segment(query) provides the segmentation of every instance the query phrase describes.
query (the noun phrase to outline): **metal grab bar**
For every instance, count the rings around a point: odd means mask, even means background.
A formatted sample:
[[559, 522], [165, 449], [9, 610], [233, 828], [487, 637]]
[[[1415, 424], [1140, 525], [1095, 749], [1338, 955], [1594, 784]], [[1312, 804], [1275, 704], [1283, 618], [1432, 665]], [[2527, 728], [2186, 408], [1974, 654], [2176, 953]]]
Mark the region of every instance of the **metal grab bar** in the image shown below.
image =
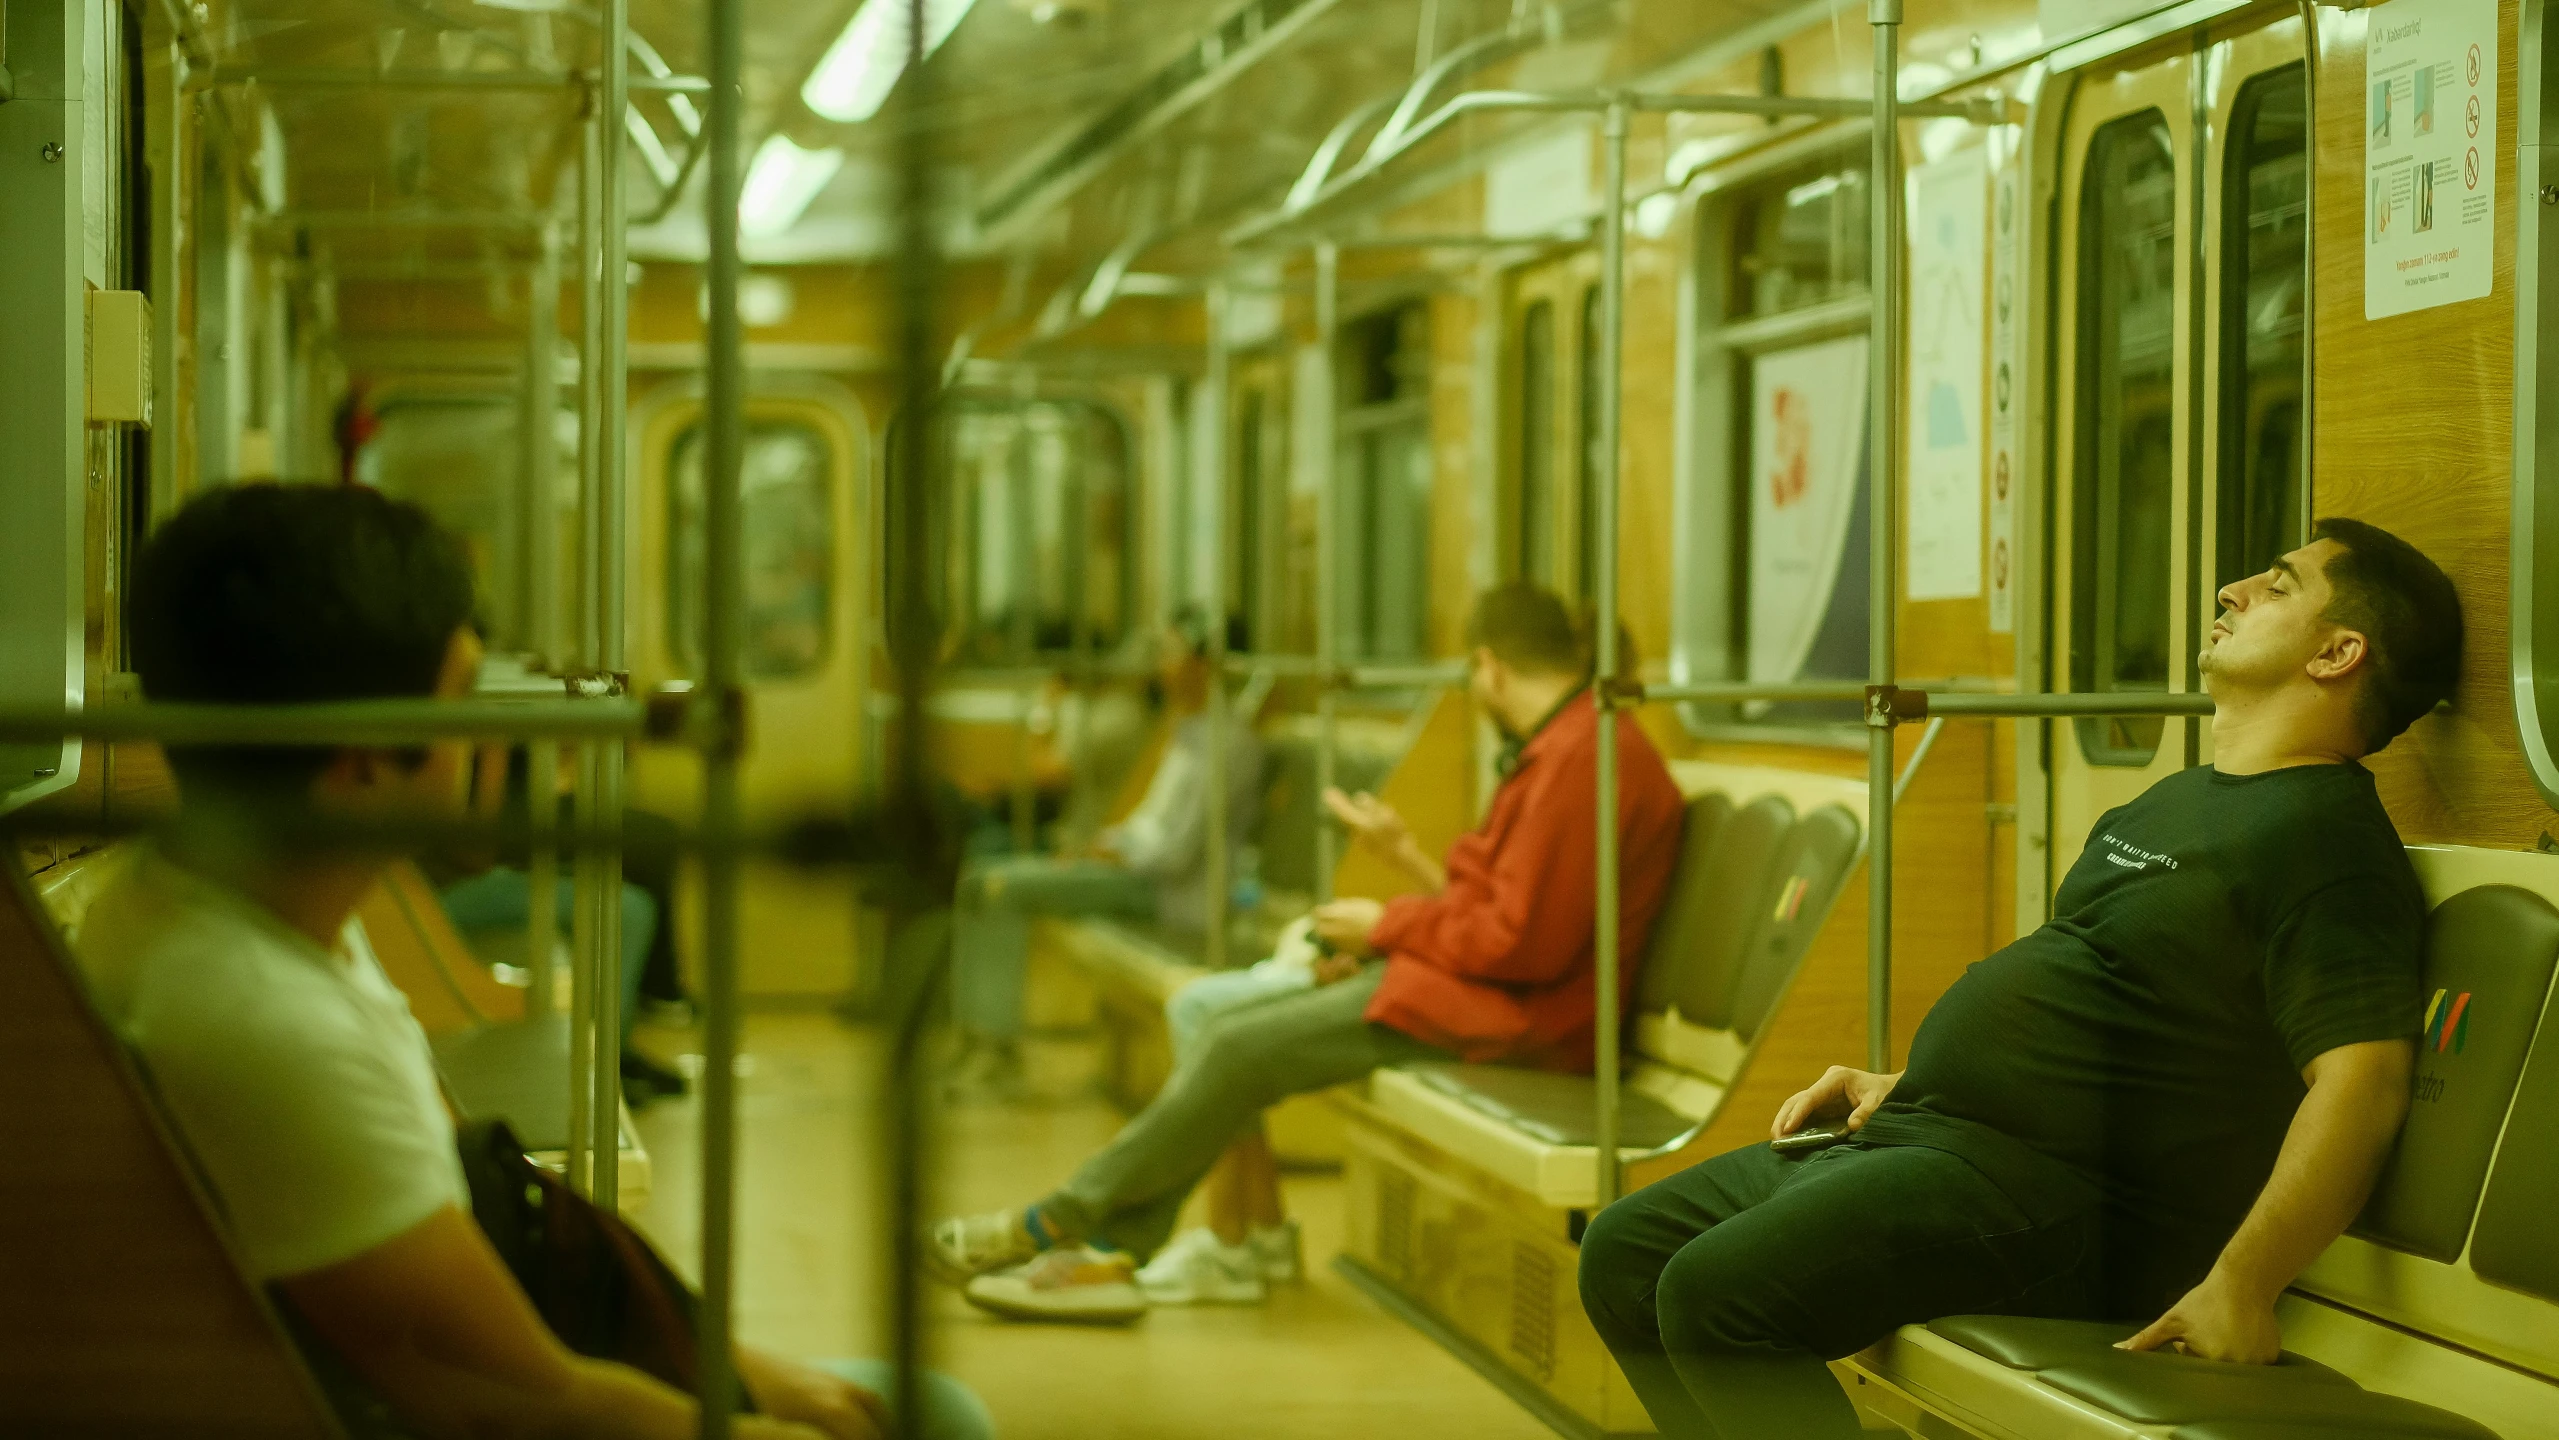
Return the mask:
[[1385, 128], [1359, 163], [1335, 178], [1309, 189], [1303, 176], [1280, 211], [1239, 225], [1225, 236], [1229, 246], [1249, 246], [1299, 222], [1352, 191], [1468, 114], [1483, 112], [1607, 114], [1614, 105], [1627, 112], [1743, 115], [1767, 117], [1864, 118], [1881, 110], [1914, 118], [1961, 118], [1980, 124], [1998, 124], [2013, 118], [2011, 102], [1999, 97], [1900, 104], [1895, 96], [1881, 106], [1857, 97], [1796, 97], [1786, 96], [1484, 90], [1459, 94], [1418, 122]]
[[379, 700], [277, 705], [240, 705], [163, 702], [122, 703], [72, 712], [20, 709], [0, 710], [0, 741], [37, 741], [70, 736], [109, 741], [158, 741], [177, 744], [398, 746], [452, 739], [586, 739], [700, 743], [705, 733], [690, 692], [662, 691], [644, 700], [620, 699], [516, 701]]
[[1899, 695], [1921, 694], [1926, 708], [1919, 714], [1903, 714], [1904, 721], [1930, 716], [1948, 716], [2021, 719], [2088, 717], [2211, 716], [2215, 707], [2210, 695], [2200, 692], [2169, 692], [2007, 693], [1901, 691]]

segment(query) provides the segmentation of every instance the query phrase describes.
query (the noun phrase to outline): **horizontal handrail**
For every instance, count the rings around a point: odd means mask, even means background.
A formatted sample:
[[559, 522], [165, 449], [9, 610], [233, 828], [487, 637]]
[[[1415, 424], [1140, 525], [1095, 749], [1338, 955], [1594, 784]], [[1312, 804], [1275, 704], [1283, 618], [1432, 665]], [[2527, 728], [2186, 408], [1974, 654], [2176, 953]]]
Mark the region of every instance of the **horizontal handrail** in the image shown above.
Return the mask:
[[1906, 697], [1916, 693], [1925, 699], [1925, 711], [1902, 716], [1906, 720], [1941, 715], [1975, 718], [2168, 717], [2212, 715], [2215, 708], [2211, 696], [2201, 692], [2088, 692], [2066, 693], [1897, 692]]
[[[1873, 114], [1874, 104], [1866, 98], [1747, 95], [1695, 95], [1598, 91], [1548, 92], [1480, 89], [1459, 94], [1426, 117], [1402, 130], [1388, 149], [1367, 155], [1361, 162], [1307, 194], [1292, 193], [1283, 210], [1241, 224], [1227, 235], [1229, 245], [1249, 246], [1308, 222], [1310, 217], [1352, 191], [1468, 114], [1483, 112], [1532, 113], [1601, 113], [1618, 104], [1647, 113], [1725, 114], [1762, 117], [1863, 118]], [[1979, 124], [1998, 124], [2013, 119], [2013, 104], [2004, 97], [1987, 96], [1974, 99], [1927, 101], [1899, 106], [1899, 114], [1909, 118], [1960, 118]]]
[[1343, 689], [1413, 689], [1452, 688], [1466, 683], [1470, 667], [1464, 662], [1447, 662], [1439, 664], [1405, 665], [1356, 665], [1345, 668]]
[[1611, 688], [1612, 697], [1622, 701], [1713, 703], [1863, 701], [1868, 687], [1857, 681], [1813, 681], [1809, 682], [1705, 682], [1646, 684], [1623, 682]]
[[501, 739], [681, 741], [694, 737], [693, 696], [687, 691], [664, 691], [647, 699], [537, 700], [379, 700], [272, 705], [137, 702], [112, 704], [71, 712], [17, 708], [0, 711], [0, 741], [42, 741], [74, 736], [97, 740], [157, 741], [195, 745], [411, 745], [450, 739]]

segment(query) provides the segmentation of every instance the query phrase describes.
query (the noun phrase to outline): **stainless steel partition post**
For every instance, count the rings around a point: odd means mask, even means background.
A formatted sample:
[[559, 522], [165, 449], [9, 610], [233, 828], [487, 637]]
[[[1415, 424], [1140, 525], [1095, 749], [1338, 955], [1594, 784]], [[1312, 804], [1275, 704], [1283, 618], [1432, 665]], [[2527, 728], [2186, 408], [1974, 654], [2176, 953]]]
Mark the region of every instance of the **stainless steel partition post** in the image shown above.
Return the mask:
[[1307, 400], [1320, 408], [1321, 424], [1313, 428], [1318, 449], [1313, 461], [1316, 484], [1316, 628], [1315, 649], [1319, 669], [1327, 678], [1318, 695], [1318, 743], [1315, 775], [1317, 818], [1314, 828], [1313, 896], [1319, 903], [1333, 898], [1334, 873], [1338, 865], [1338, 833], [1325, 817], [1321, 796], [1336, 785], [1339, 686], [1330, 680], [1340, 662], [1338, 584], [1337, 412], [1339, 401], [1337, 372], [1339, 247], [1327, 240], [1314, 249], [1317, 362], [1313, 368], [1316, 393]]
[[1208, 694], [1206, 711], [1207, 769], [1205, 860], [1205, 960], [1211, 970], [1224, 969], [1228, 962], [1230, 839], [1229, 788], [1229, 716], [1225, 670], [1227, 597], [1226, 550], [1226, 396], [1229, 362], [1226, 333], [1229, 293], [1224, 281], [1215, 281], [1207, 291], [1207, 363], [1199, 401], [1206, 409], [1200, 465], [1205, 474], [1194, 477], [1194, 500], [1201, 505], [1205, 531], [1211, 538], [1207, 568]]
[[1903, 17], [1902, 0], [1868, 0], [1874, 51], [1869, 250], [1871, 309], [1869, 352], [1870, 693], [1865, 720], [1869, 727], [1869, 804], [1868, 1069], [1882, 1074], [1891, 1071], [1891, 961], [1893, 884], [1894, 694], [1898, 586], [1895, 565], [1901, 375], [1900, 354], [1900, 183], [1897, 31]]
[[[603, 156], [620, 142], [598, 93], [589, 89], [580, 187], [582, 298], [580, 367], [582, 430], [576, 504], [576, 627], [564, 668], [572, 676], [591, 675], [598, 666], [603, 537], [601, 503], [604, 419], [601, 238], [606, 222], [602, 193]], [[596, 1047], [595, 1008], [606, 897], [597, 853], [583, 848], [571, 860], [571, 963], [568, 1180], [581, 1193], [593, 1200], [599, 1170], [595, 1087]], [[599, 782], [598, 747], [582, 742], [573, 751], [572, 809], [580, 825], [591, 823], [597, 812]]]
[[[740, 275], [739, 228], [744, 0], [707, 0], [710, 91], [707, 127], [708, 342], [706, 395], [704, 673], [708, 702], [724, 716], [732, 714], [741, 675], [739, 484], [742, 447], [743, 353], [737, 294]], [[702, 1075], [702, 1286], [696, 1370], [703, 1440], [725, 1440], [730, 1431], [737, 1109], [739, 865], [733, 851], [717, 848], [704, 856], [705, 1063]], [[735, 830], [738, 812], [738, 762], [735, 734], [723, 734], [703, 750], [704, 826], [718, 836]]]
[[[558, 406], [559, 239], [556, 230], [545, 228], [541, 260], [532, 272], [525, 393], [526, 435], [518, 517], [518, 640], [544, 669], [556, 663], [558, 647], [557, 528], [555, 417]], [[545, 1018], [556, 1011], [556, 972], [558, 852], [537, 833], [529, 854], [526, 966], [530, 979], [527, 1014]], [[544, 831], [557, 816], [533, 803], [550, 795], [560, 753], [556, 742], [536, 741], [528, 748], [527, 816]]]
[[[628, 0], [605, 0], [597, 200], [601, 240], [599, 289], [602, 299], [597, 483], [593, 496], [598, 514], [596, 666], [607, 675], [621, 677], [627, 670], [627, 311], [628, 297], [625, 115], [628, 109]], [[595, 1167], [591, 1198], [609, 1211], [618, 1204], [622, 966], [622, 856], [610, 845], [593, 856], [597, 879], [595, 995], [592, 1005], [591, 1148]], [[592, 812], [579, 818], [618, 837], [624, 802], [626, 751], [619, 743], [603, 742], [598, 748]]]
[[1588, 549], [1595, 558], [1594, 593], [1596, 638], [1593, 693], [1597, 708], [1595, 900], [1595, 1207], [1606, 1207], [1619, 1196], [1622, 1178], [1619, 1148], [1620, 953], [1619, 784], [1618, 710], [1614, 690], [1620, 656], [1618, 642], [1620, 428], [1623, 367], [1624, 222], [1629, 108], [1623, 97], [1611, 99], [1604, 116], [1606, 159], [1601, 205], [1602, 264], [1598, 344], [1601, 355], [1596, 419], [1593, 522], [1599, 533]]

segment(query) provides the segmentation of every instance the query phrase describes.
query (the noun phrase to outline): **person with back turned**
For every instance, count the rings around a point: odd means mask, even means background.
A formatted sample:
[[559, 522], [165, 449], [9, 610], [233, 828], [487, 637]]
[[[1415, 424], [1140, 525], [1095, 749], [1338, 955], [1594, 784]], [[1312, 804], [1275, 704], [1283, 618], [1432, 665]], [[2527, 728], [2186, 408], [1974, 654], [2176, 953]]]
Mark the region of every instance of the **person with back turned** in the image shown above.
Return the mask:
[[2357, 1215], [2407, 1112], [2419, 1021], [2424, 895], [2362, 760], [2450, 696], [2458, 675], [2463, 620], [2451, 582], [2406, 542], [2360, 521], [2332, 518], [2266, 572], [2230, 583], [2198, 666], [2213, 702], [2213, 764], [2179, 771], [2100, 819], [2056, 896], [2050, 922], [1967, 970], [1926, 1016], [1899, 1075], [1834, 1068], [1779, 1109], [1770, 1143], [1722, 1155], [1628, 1196], [1593, 1219], [1581, 1249], [1584, 1306], [1664, 1434], [1682, 1440], [1850, 1440], [1859, 1422], [1823, 1362], [1853, 1354], [1905, 1325], [1968, 1312], [2150, 1322], [2124, 1345], [2258, 1365], [2278, 1358], [2277, 1296]]
[[[393, 838], [350, 846], [294, 834], [297, 822], [413, 824], [459, 819], [465, 746], [168, 746], [184, 807], [175, 833], [144, 851], [92, 904], [77, 945], [101, 1010], [139, 1057], [215, 1200], [248, 1276], [272, 1289], [355, 1433], [424, 1437], [693, 1437], [700, 1421], [694, 1396], [618, 1358], [574, 1353], [550, 1326], [487, 1232], [489, 1194], [459, 1148], [426, 1037], [376, 960], [354, 911], [408, 846]], [[380, 698], [455, 699], [472, 691], [482, 655], [471, 621], [472, 579], [460, 547], [416, 509], [359, 487], [251, 485], [209, 491], [160, 527], [136, 561], [128, 630], [145, 693], [154, 701], [265, 705]], [[885, 1431], [878, 1366], [829, 1373], [740, 1347], [736, 1365], [753, 1410], [736, 1428], [741, 1440], [869, 1440]], [[983, 1440], [991, 1431], [973, 1396], [938, 1379], [919, 1408], [935, 1440]], [[585, 1314], [616, 1304], [600, 1288]]]

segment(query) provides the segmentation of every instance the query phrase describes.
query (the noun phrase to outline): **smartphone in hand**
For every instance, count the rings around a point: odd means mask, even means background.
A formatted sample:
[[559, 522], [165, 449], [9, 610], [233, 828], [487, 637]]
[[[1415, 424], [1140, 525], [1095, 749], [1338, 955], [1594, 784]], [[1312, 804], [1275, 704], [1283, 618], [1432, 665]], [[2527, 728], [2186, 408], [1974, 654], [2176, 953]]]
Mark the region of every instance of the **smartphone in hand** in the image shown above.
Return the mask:
[[1832, 1124], [1799, 1130], [1768, 1142], [1772, 1151], [1781, 1155], [1804, 1153], [1826, 1148], [1851, 1138], [1854, 1133], [1843, 1124]]

